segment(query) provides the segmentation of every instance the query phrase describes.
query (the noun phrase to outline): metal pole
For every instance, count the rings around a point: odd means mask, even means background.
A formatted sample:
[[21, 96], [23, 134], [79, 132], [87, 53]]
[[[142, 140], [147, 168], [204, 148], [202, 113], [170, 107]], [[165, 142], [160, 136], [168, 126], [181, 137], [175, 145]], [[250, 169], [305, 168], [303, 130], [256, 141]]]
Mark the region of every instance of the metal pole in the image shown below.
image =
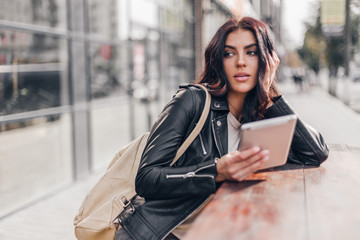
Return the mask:
[[350, 0], [346, 0], [346, 14], [345, 25], [346, 37], [345, 54], [345, 75], [348, 76], [349, 76], [350, 71], [349, 67], [349, 63], [351, 58], [351, 36], [351, 28], [350, 9]]
[[133, 80], [134, 76], [133, 71], [134, 71], [133, 60], [133, 45], [132, 36], [131, 32], [133, 27], [132, 23], [131, 8], [131, 1], [127, 1], [128, 21], [128, 27], [129, 25], [128, 34], [129, 34], [128, 39], [128, 65], [129, 69], [128, 74], [129, 72], [128, 87], [128, 91], [129, 111], [129, 128], [131, 141], [135, 139], [135, 112], [134, 108], [135, 108], [134, 102], [133, 91]]
[[350, 79], [349, 72], [350, 74], [350, 69], [349, 64], [350, 66], [351, 52], [351, 29], [350, 8], [350, 1], [352, 0], [346, 0], [346, 6], [345, 27], [345, 70], [344, 83], [344, 87], [343, 102], [347, 105], [351, 104], [350, 103], [351, 96], [350, 91], [350, 83], [351, 85]]
[[194, 26], [195, 44], [195, 79], [199, 78], [201, 74], [202, 70], [202, 58], [203, 54], [202, 49], [202, 39], [203, 19], [203, 1], [199, 0], [196, 0], [194, 4], [194, 8], [195, 22]]

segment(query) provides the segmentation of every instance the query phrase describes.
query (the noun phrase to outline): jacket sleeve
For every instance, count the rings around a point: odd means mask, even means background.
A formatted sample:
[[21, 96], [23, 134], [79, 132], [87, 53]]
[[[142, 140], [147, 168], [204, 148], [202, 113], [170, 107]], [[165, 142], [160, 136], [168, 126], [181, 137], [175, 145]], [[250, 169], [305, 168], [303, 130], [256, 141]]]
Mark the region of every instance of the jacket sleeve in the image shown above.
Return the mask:
[[[180, 167], [169, 167], [176, 154], [177, 150], [185, 139], [187, 130], [194, 127], [191, 123], [195, 116], [200, 116], [203, 106], [196, 106], [194, 98], [198, 96], [190, 88], [185, 88], [177, 93], [174, 97], [166, 106], [160, 115], [152, 128], [149, 138], [144, 150], [135, 182], [136, 192], [141, 196], [147, 198], [160, 199], [177, 198], [194, 195], [208, 195], [215, 192], [216, 188], [215, 179], [217, 173], [214, 159], [196, 161], [190, 156], [186, 155], [186, 159], [180, 159], [187, 162], [184, 168], [182, 163]], [[203, 102], [205, 101], [205, 93]], [[191, 162], [195, 162], [192, 166]]]
[[[288, 162], [292, 163], [315, 166], [319, 166], [321, 163], [327, 159], [329, 152], [328, 146], [325, 142], [321, 134], [316, 130], [298, 118], [288, 158]], [[283, 96], [279, 96], [274, 99], [274, 104], [266, 110], [265, 115], [264, 113], [265, 118], [270, 118], [290, 114], [294, 114], [294, 112], [288, 103]]]

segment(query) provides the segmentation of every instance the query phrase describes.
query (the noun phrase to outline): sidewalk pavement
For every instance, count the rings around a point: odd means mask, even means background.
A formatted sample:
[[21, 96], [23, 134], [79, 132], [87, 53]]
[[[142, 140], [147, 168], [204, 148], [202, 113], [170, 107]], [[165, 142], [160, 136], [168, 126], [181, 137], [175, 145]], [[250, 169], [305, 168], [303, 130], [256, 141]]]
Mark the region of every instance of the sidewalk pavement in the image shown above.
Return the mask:
[[[0, 221], [0, 240], [53, 240], [64, 239], [68, 240], [75, 239], [74, 230], [72, 223], [80, 205], [86, 194], [101, 176], [104, 172], [97, 172], [77, 181], [65, 189], [22, 210], [15, 213]], [[341, 102], [328, 94], [324, 89], [317, 87], [312, 87], [306, 92], [298, 93], [296, 88], [289, 82], [280, 85], [280, 89], [299, 116], [305, 121], [321, 132], [328, 144], [344, 144], [353, 147], [360, 147], [360, 114], [357, 114]]]
[[322, 133], [325, 139], [328, 144], [342, 144], [354, 147], [360, 147], [360, 114], [351, 109], [341, 101], [330, 95], [325, 89], [318, 87], [309, 87], [306, 92], [299, 92], [291, 82], [288, 82], [280, 85], [280, 89], [283, 94], [301, 119], [309, 124]]

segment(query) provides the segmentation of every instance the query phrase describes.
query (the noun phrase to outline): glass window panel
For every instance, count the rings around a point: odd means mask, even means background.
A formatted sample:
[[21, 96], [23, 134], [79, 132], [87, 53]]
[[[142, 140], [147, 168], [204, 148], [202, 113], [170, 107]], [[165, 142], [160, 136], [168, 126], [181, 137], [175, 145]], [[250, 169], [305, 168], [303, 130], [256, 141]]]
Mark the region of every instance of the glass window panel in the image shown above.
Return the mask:
[[[155, 122], [166, 104], [167, 104], [170, 99], [166, 99], [166, 102], [154, 101], [150, 101], [146, 102], [142, 101], [139, 99], [134, 99], [133, 105], [134, 113], [134, 117], [133, 121], [134, 125], [134, 134], [136, 138], [145, 132], [150, 130], [152, 126]], [[175, 91], [171, 91], [173, 96]]]
[[155, 28], [159, 26], [158, 20], [158, 7], [156, 3], [152, 1], [148, 0], [134, 0], [130, 1], [131, 2], [130, 11], [130, 15], [131, 21], [145, 26]]
[[195, 54], [194, 47], [195, 43], [194, 42], [195, 37], [194, 34], [195, 30], [194, 29], [194, 24], [189, 22], [184, 19], [183, 22], [186, 27], [183, 30], [181, 34], [181, 40], [178, 46], [177, 52], [177, 56], [175, 56], [179, 59], [177, 60], [178, 66], [184, 74], [182, 79], [185, 79], [185, 81], [191, 81], [196, 78], [195, 77], [195, 57], [194, 52]]
[[66, 29], [67, 22], [66, 9], [66, 0], [25, 0], [2, 0], [0, 10], [0, 19], [8, 21], [35, 25], [56, 28]]
[[51, 37], [39, 34], [31, 34], [22, 32], [8, 31], [0, 31], [0, 100], [3, 104], [0, 105], [0, 116], [60, 106], [69, 104], [69, 94], [67, 75], [67, 68], [66, 64], [67, 58], [67, 43], [66, 39]]
[[94, 170], [103, 169], [108, 165], [115, 155], [120, 149], [131, 141], [131, 132], [133, 132], [135, 139], [150, 129], [162, 109], [164, 105], [159, 103], [158, 101], [144, 102], [139, 99], [129, 98], [125, 96], [111, 101], [107, 101], [103, 103], [99, 102], [100, 99], [95, 100], [91, 112], [92, 152]]
[[108, 164], [118, 150], [130, 141], [130, 133], [129, 108], [127, 91], [128, 85], [128, 65], [127, 58], [128, 54], [127, 43], [125, 42], [118, 46], [106, 44], [91, 43], [90, 48], [91, 63], [90, 67], [91, 77], [91, 88], [92, 98], [91, 121], [93, 169], [97, 169]]
[[96, 169], [102, 168], [107, 166], [115, 155], [120, 149], [122, 147], [126, 145], [130, 142], [130, 131], [129, 106], [127, 97], [118, 98], [116, 102], [109, 103], [102, 105], [98, 105], [92, 108], [91, 115], [92, 148], [93, 168]]
[[[162, 28], [167, 30], [165, 31], [162, 40], [160, 53], [166, 52], [167, 54], [162, 55], [165, 59], [163, 68], [167, 69], [165, 77], [166, 81], [165, 84], [167, 84], [169, 88], [177, 88], [178, 84], [182, 82], [191, 82], [195, 80], [195, 74], [194, 37], [194, 23], [191, 17], [185, 18], [178, 12], [171, 9], [162, 9], [161, 14], [162, 24]], [[189, 6], [186, 7], [189, 11]]]
[[119, 6], [118, 8], [119, 1], [89, 0], [88, 2], [89, 24], [89, 29], [90, 33], [100, 35], [103, 37], [118, 37], [118, 23], [119, 25], [118, 16], [118, 12]]
[[[0, 122], [2, 130], [0, 133], [0, 199], [0, 217], [5, 215], [41, 197], [46, 195], [72, 181], [72, 160], [71, 121], [70, 114], [64, 114], [48, 117], [39, 117], [34, 119], [6, 125], [6, 132], [4, 123]], [[26, 128], [15, 129], [17, 124], [27, 125]]]
[[126, 94], [127, 64], [126, 59], [127, 53], [126, 46], [118, 46], [107, 44], [100, 44], [94, 43], [90, 45], [91, 67], [90, 71], [91, 75], [91, 88], [92, 98], [107, 98], [111, 96], [120, 96]]

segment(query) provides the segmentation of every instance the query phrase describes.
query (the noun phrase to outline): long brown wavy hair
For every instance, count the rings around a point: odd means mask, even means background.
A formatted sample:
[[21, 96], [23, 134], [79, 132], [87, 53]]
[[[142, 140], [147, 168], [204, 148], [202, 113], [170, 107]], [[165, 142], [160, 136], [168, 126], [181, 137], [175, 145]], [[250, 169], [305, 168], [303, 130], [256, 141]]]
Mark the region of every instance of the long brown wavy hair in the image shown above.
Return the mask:
[[268, 93], [266, 90], [266, 82], [264, 78], [267, 62], [269, 61], [267, 52], [271, 55], [274, 50], [274, 46], [271, 36], [271, 32], [268, 25], [263, 22], [250, 17], [245, 17], [239, 20], [234, 18], [230, 19], [221, 26], [217, 31], [208, 45], [205, 51], [205, 67], [203, 72], [197, 82], [206, 86], [211, 94], [215, 96], [225, 96], [227, 93], [229, 84], [224, 69], [223, 62], [225, 41], [230, 33], [238, 29], [250, 30], [255, 36], [259, 57], [257, 83], [253, 89], [247, 94], [243, 108], [243, 122], [248, 122], [261, 119], [271, 98], [280, 95], [274, 80], [271, 85]]

